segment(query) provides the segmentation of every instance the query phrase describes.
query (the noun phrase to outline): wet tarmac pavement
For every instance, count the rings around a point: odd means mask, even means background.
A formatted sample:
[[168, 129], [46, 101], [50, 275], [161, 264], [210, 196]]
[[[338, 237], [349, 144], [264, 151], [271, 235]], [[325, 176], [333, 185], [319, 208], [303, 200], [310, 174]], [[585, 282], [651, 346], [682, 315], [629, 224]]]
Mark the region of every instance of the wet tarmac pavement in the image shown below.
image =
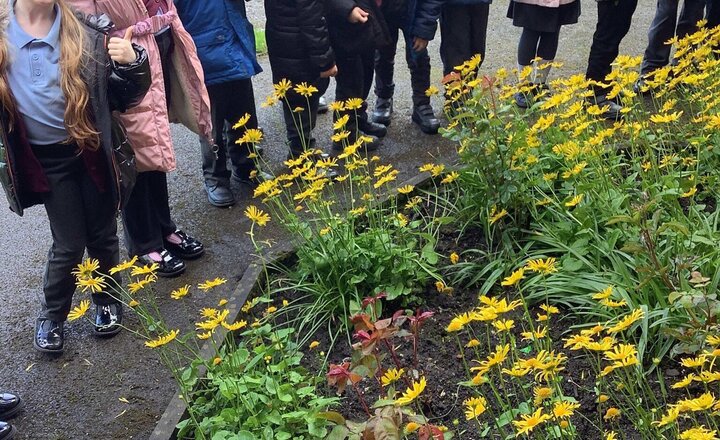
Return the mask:
[[[0, 389], [20, 393], [27, 403], [25, 411], [13, 420], [19, 431], [18, 439], [93, 439], [146, 439], [176, 390], [173, 379], [154, 353], [127, 331], [108, 341], [93, 338], [90, 324], [84, 320], [66, 325], [66, 350], [62, 356], [52, 358], [32, 350], [32, 331], [38, 308], [37, 297], [51, 236], [43, 207], [34, 207], [21, 218], [6, 209], [0, 209], [0, 317]], [[198, 138], [182, 127], [174, 127], [173, 132], [178, 158], [178, 170], [170, 175], [169, 182], [173, 217], [180, 227], [203, 241], [207, 250], [205, 258], [188, 263], [188, 271], [179, 279], [159, 281], [156, 287], [158, 301], [165, 316], [175, 328], [190, 330], [201, 307], [214, 305], [233, 290], [235, 283], [254, 256], [247, 235], [249, 221], [241, 214], [252, 198], [248, 188], [236, 188], [239, 204], [226, 210], [208, 205], [203, 187]], [[435, 160], [453, 161], [453, 145], [439, 136], [427, 136], [410, 123], [411, 107], [408, 72], [400, 49], [396, 65], [396, 111], [384, 146], [378, 153], [384, 162], [393, 163], [400, 171], [399, 182], [413, 175], [419, 164]], [[487, 60], [482, 70], [489, 73], [500, 67], [514, 67], [516, 45], [520, 32], [504, 17], [508, 0], [499, 0], [492, 5]], [[260, 61], [265, 71], [254, 80], [260, 122], [265, 132], [264, 150], [269, 161], [278, 165], [288, 153], [284, 144], [284, 128], [279, 108], [262, 109], [258, 106], [272, 90], [269, 65], [265, 57]], [[574, 73], [584, 71], [595, 21], [595, 1], [585, 1], [581, 23], [562, 30], [558, 60], [565, 62], [564, 73]], [[652, 0], [640, 0], [633, 29], [623, 45], [623, 53], [640, 54], [647, 40], [646, 34], [654, 9]], [[169, 291], [187, 283], [193, 284], [218, 276], [227, 278], [230, 282], [208, 294], [177, 301], [169, 299]], [[433, 68], [433, 84], [439, 85], [441, 74], [437, 39], [430, 46]], [[317, 139], [329, 139], [331, 115], [322, 115], [319, 120]], [[253, 0], [248, 3], [250, 17], [256, 23], [262, 23], [262, 3]], [[436, 110], [442, 106], [439, 99], [435, 101]], [[133, 316], [129, 313], [128, 324], [133, 325]], [[320, 146], [329, 147], [330, 140]], [[76, 301], [84, 296], [78, 292]]]

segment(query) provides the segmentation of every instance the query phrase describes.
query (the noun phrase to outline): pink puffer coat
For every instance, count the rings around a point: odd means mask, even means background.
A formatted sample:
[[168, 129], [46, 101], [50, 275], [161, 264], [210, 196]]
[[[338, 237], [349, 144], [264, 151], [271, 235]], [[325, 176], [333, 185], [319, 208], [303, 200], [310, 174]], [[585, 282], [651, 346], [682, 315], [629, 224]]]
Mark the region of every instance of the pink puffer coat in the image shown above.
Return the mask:
[[[84, 13], [95, 14], [106, 13], [116, 25], [114, 35], [122, 37], [128, 27], [133, 26], [133, 41], [147, 49], [152, 73], [152, 86], [140, 104], [119, 116], [126, 129], [136, 155], [138, 171], [172, 171], [177, 166], [168, 122], [180, 122], [194, 132], [209, 139], [212, 144], [212, 131], [210, 107], [202, 69], [193, 40], [182, 25], [172, 0], [167, 0], [169, 12], [162, 16], [149, 17], [143, 0], [65, 0], [74, 8]], [[171, 27], [175, 46], [172, 55], [170, 109], [167, 105], [161, 60], [154, 33], [168, 25]]]
[[557, 8], [563, 5], [572, 3], [577, 0], [514, 0], [515, 2], [536, 5], [544, 7]]

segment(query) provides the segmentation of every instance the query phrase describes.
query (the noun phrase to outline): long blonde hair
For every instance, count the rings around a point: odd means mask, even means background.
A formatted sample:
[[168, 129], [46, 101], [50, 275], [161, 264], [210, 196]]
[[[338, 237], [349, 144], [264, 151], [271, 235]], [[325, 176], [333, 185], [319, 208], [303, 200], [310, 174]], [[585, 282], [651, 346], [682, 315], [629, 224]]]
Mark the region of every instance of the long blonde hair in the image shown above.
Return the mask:
[[[89, 58], [86, 48], [87, 36], [82, 24], [71, 9], [61, 0], [55, 1], [61, 13], [60, 32], [60, 53], [59, 66], [60, 86], [66, 101], [66, 106], [64, 114], [64, 126], [69, 136], [69, 140], [76, 143], [80, 149], [96, 150], [100, 144], [100, 137], [91, 120], [88, 110], [90, 102], [90, 94], [81, 74]], [[0, 102], [10, 119], [11, 127], [15, 108], [12, 92], [9, 87], [6, 76], [9, 64], [9, 44], [6, 33], [9, 16], [9, 6], [0, 8], [0, 21], [2, 28], [0, 39]]]

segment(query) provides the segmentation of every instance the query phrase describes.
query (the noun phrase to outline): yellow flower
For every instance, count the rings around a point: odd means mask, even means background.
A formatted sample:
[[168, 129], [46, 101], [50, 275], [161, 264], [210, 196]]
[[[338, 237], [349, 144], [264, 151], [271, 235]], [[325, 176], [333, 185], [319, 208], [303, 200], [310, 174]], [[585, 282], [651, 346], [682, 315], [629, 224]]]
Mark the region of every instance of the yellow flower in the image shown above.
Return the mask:
[[710, 409], [716, 402], [714, 395], [708, 392], [694, 399], [688, 399], [677, 402], [681, 412], [686, 411], [690, 411], [694, 412], [703, 411]]
[[464, 346], [467, 348], [472, 348], [481, 345], [480, 341], [479, 341], [476, 339], [472, 339]]
[[682, 359], [681, 363], [684, 367], [689, 368], [694, 368], [701, 367], [706, 363], [707, 359], [708, 358], [704, 355], [700, 355], [700, 356], [693, 358], [688, 358]]
[[459, 173], [455, 171], [452, 171], [446, 175], [444, 179], [440, 180], [442, 184], [448, 184], [453, 182], [459, 178]]
[[496, 207], [494, 205], [490, 212], [489, 221], [491, 225], [495, 223], [499, 220], [504, 217], [508, 214], [507, 210], [503, 209], [498, 212]]
[[125, 261], [115, 266], [109, 270], [109, 274], [112, 275], [129, 269], [132, 268], [137, 261], [138, 257], [134, 256], [131, 260], [127, 261]]
[[525, 278], [524, 273], [525, 269], [522, 268], [515, 271], [509, 276], [505, 278], [501, 283], [501, 286], [513, 286], [519, 283], [519, 281]]
[[295, 86], [293, 90], [297, 93], [306, 98], [311, 96], [319, 90], [313, 85], [309, 85], [305, 82], [303, 82]]
[[550, 315], [559, 313], [559, 309], [557, 307], [546, 304], [541, 304], [539, 307], [543, 310], [548, 314]]
[[595, 293], [592, 297], [593, 299], [597, 300], [601, 300], [609, 298], [612, 294], [613, 290], [613, 286], [608, 286], [607, 288], [600, 292]]
[[395, 406], [402, 406], [410, 404], [413, 401], [423, 392], [426, 386], [426, 379], [423, 377], [421, 377], [419, 382], [413, 382], [412, 388], [407, 388], [400, 398], [395, 401]]
[[68, 315], [67, 318], [68, 321], [74, 321], [82, 317], [86, 314], [89, 309], [90, 305], [90, 300], [82, 300], [78, 306], [72, 309]]
[[95, 259], [87, 259], [80, 263], [76, 267], [72, 272], [76, 277], [78, 279], [89, 278], [93, 277], [95, 272], [99, 269], [99, 260]]
[[201, 340], [206, 340], [210, 338], [212, 334], [211, 330], [207, 332], [197, 334], [197, 338]]
[[408, 434], [412, 433], [420, 429], [421, 427], [422, 426], [415, 422], [410, 422], [405, 426], [404, 431], [407, 435]]
[[720, 345], [720, 336], [714, 335], [707, 335], [705, 340], [706, 340], [707, 343], [713, 346], [717, 346]]
[[554, 405], [552, 410], [554, 417], [559, 419], [571, 417], [574, 413], [574, 411], [580, 407], [580, 404], [566, 401], [557, 401]]
[[276, 97], [281, 99], [285, 97], [286, 93], [292, 88], [292, 83], [288, 80], [284, 78], [278, 83], [273, 85]]
[[636, 309], [621, 319], [616, 325], [612, 327], [607, 329], [608, 333], [617, 333], [625, 330], [633, 324], [644, 316], [644, 312], [640, 309]]
[[533, 414], [529, 415], [521, 415], [521, 420], [517, 421], [513, 421], [513, 425], [518, 429], [517, 436], [531, 432], [534, 428], [541, 424], [550, 419], [550, 416], [542, 413], [542, 408], [536, 410]]
[[672, 385], [673, 390], [674, 389], [679, 389], [687, 387], [694, 381], [695, 381], [697, 377], [694, 373], [690, 373], [692, 374], [689, 374], [681, 380]]
[[604, 416], [603, 415], [604, 420], [610, 420], [619, 417], [621, 414], [621, 410], [615, 407], [611, 407], [609, 408], [608, 408]]
[[218, 304], [218, 308], [219, 307], [225, 306], [228, 302], [228, 300], [226, 299], [221, 299]]
[[309, 349], [314, 350], [312, 349], [316, 349], [320, 344], [320, 342], [318, 341], [312, 341], [309, 345]]
[[401, 378], [404, 373], [404, 369], [398, 370], [394, 368], [388, 370], [381, 378], [381, 382], [383, 386], [387, 386], [395, 382]]
[[480, 396], [466, 399], [462, 404], [466, 407], [465, 412], [466, 420], [471, 420], [477, 418], [485, 412], [487, 408], [487, 402], [484, 397]]
[[653, 424], [660, 427], [665, 426], [671, 423], [675, 422], [679, 415], [680, 411], [678, 406], [671, 406], [668, 410], [667, 414], [666, 414], [658, 421], [653, 422]]
[[651, 121], [658, 124], [676, 122], [682, 115], [684, 111], [678, 111], [678, 112], [662, 114], [655, 114], [650, 117]]
[[259, 209], [253, 205], [249, 205], [246, 209], [244, 213], [246, 217], [250, 219], [253, 223], [257, 224], [262, 227], [266, 225], [271, 219], [269, 215], [263, 211]]
[[574, 207], [578, 205], [582, 200], [584, 195], [580, 194], [575, 196], [570, 200], [566, 202], [565, 201], [565, 206], [568, 207]]
[[605, 440], [617, 440], [616, 432], [612, 431], [606, 434]]
[[128, 283], [128, 291], [133, 294], [143, 289], [152, 283], [156, 281], [156, 277], [153, 275], [147, 275], [144, 279], [140, 279], [134, 282]]
[[717, 434], [716, 430], [711, 431], [703, 426], [692, 428], [687, 430], [680, 433], [680, 440], [718, 440]]
[[521, 332], [521, 336], [523, 337], [523, 340], [537, 340], [543, 338], [548, 335], [547, 334], [547, 327], [538, 327], [538, 329], [532, 332]]
[[145, 265], [141, 267], [134, 266], [131, 271], [131, 276], [140, 276], [144, 275], [153, 274], [159, 269], [158, 263], [153, 263], [150, 265]]
[[145, 346], [152, 348], [156, 348], [165, 345], [169, 343], [175, 339], [179, 333], [179, 330], [172, 330], [167, 334], [163, 336], [157, 338], [153, 340], [146, 341]]
[[215, 366], [219, 365], [222, 361], [223, 360], [219, 357], [215, 357], [213, 360], [213, 365]]
[[330, 102], [329, 106], [329, 110], [335, 112], [339, 112], [344, 110], [344, 105], [342, 101], [335, 101], [331, 103]]
[[247, 322], [243, 320], [232, 323], [234, 324], [229, 324], [224, 321], [220, 324], [229, 331], [234, 331], [239, 330], [247, 326]]
[[542, 401], [549, 399], [552, 395], [552, 389], [548, 387], [535, 387], [533, 390], [534, 400], [534, 404], [537, 406], [541, 405]]
[[694, 186], [691, 188], [686, 192], [681, 194], [681, 198], [686, 198], [691, 197], [697, 193], [697, 188], [698, 187]]
[[249, 120], [250, 120], [251, 116], [249, 113], [245, 113], [232, 127], [233, 130], [235, 130], [245, 126]]
[[602, 404], [603, 403], [607, 402], [609, 400], [609, 396], [604, 394], [602, 394], [598, 397], [597, 402]]
[[430, 97], [438, 94], [439, 93], [439, 89], [433, 85], [432, 85], [425, 91], [425, 95], [428, 97]]
[[456, 252], [452, 252], [454, 253], [451, 253], [450, 257], [449, 257], [451, 264], [456, 264], [458, 263], [460, 258], [458, 254]]
[[512, 320], [496, 320], [498, 321], [493, 321], [492, 324], [498, 331], [498, 332], [509, 331], [513, 328], [514, 328], [514, 321]]
[[349, 120], [349, 114], [346, 114], [336, 120], [333, 125], [333, 130], [337, 131], [343, 129], [347, 124]]
[[356, 110], [361, 108], [364, 102], [363, 99], [359, 98], [351, 98], [347, 100], [346, 99], [344, 106], [346, 110]]
[[359, 207], [349, 211], [350, 214], [354, 216], [358, 216], [366, 212], [367, 209], [364, 207]]
[[107, 286], [102, 276], [98, 277], [91, 277], [82, 278], [78, 280], [77, 285], [82, 288], [83, 293], [88, 291], [88, 290], [92, 293], [97, 293], [102, 292]]
[[210, 290], [215, 287], [219, 286], [226, 283], [228, 281], [225, 279], [220, 278], [216, 278], [212, 280], [206, 280], [205, 282], [198, 284], [198, 288], [206, 292]]
[[398, 188], [397, 189], [398, 193], [403, 194], [408, 194], [414, 190], [414, 186], [410, 185], [405, 185], [405, 186]]
[[544, 260], [540, 259], [532, 260], [528, 261], [526, 267], [530, 270], [537, 273], [549, 274], [557, 272], [556, 262], [556, 258], [551, 257]]
[[141, 304], [133, 298], [128, 304], [128, 306], [132, 308], [137, 306]]
[[246, 130], [245, 134], [240, 138], [235, 141], [236, 144], [251, 144], [249, 143], [255, 144], [259, 143], [263, 138], [263, 132], [258, 129], [252, 128]]
[[266, 99], [261, 105], [262, 108], [265, 108], [274, 106], [278, 101], [278, 97], [274, 95], [269, 95]]

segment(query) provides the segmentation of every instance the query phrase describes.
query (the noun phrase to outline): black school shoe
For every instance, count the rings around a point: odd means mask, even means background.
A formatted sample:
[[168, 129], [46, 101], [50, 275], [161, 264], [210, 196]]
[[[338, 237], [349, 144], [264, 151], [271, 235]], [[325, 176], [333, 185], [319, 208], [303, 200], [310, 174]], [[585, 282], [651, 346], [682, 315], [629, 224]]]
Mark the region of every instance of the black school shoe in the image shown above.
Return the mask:
[[111, 337], [119, 333], [122, 328], [123, 312], [122, 304], [120, 302], [104, 305], [96, 305], [96, 311], [94, 329], [95, 335], [101, 337]]
[[138, 256], [138, 261], [144, 265], [151, 265], [154, 263], [158, 265], [158, 269], [155, 273], [160, 277], [169, 278], [179, 276], [185, 271], [186, 267], [184, 261], [170, 253], [166, 248], [158, 251], [161, 257], [161, 261], [154, 261], [147, 253], [146, 255]]
[[377, 97], [375, 105], [371, 118], [372, 122], [382, 124], [386, 126], [390, 126], [393, 109], [393, 98], [388, 98], [388, 99]]
[[204, 245], [196, 239], [190, 236], [181, 230], [177, 229], [174, 233], [181, 239], [181, 242], [176, 244], [164, 239], [164, 248], [172, 254], [183, 260], [190, 260], [198, 258], [204, 254]]
[[0, 421], [0, 440], [13, 440], [15, 437], [16, 432], [15, 428], [11, 425], [7, 423], [3, 422]]
[[379, 123], [374, 122], [367, 119], [359, 119], [357, 123], [360, 131], [368, 135], [374, 136], [380, 138], [387, 136], [387, 129], [386, 125]]
[[40, 317], [36, 321], [33, 344], [35, 349], [41, 352], [48, 353], [62, 353], [64, 346], [64, 328], [63, 323]]
[[432, 107], [428, 104], [422, 104], [415, 107], [412, 116], [412, 121], [417, 124], [424, 133], [429, 134], [437, 134], [440, 127], [440, 122], [435, 115]]
[[16, 415], [24, 406], [24, 402], [16, 395], [10, 393], [0, 392], [0, 420], [6, 421], [10, 419]]

